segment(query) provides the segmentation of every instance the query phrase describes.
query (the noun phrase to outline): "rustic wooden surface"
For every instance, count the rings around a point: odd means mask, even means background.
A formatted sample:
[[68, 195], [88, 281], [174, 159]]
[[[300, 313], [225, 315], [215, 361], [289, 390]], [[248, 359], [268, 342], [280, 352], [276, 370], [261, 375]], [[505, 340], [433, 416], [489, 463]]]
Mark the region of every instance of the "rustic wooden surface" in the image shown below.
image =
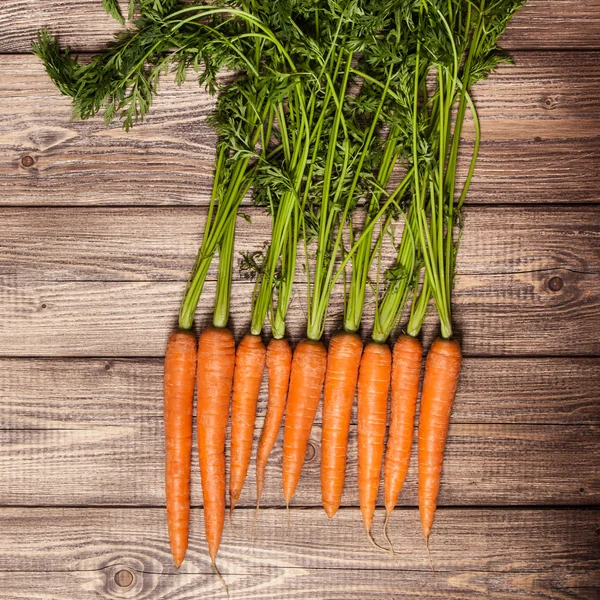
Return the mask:
[[[600, 51], [600, 0], [530, 0], [503, 40], [518, 64], [503, 67], [475, 91], [483, 126], [482, 151], [467, 208], [454, 305], [456, 325], [466, 356], [451, 427], [439, 509], [431, 542], [435, 573], [430, 572], [418, 524], [414, 464], [389, 529], [398, 549], [398, 564], [372, 549], [362, 532], [356, 494], [356, 438], [353, 424], [343, 508], [331, 523], [318, 506], [320, 412], [312, 433], [307, 461], [289, 519], [281, 505], [280, 439], [268, 469], [263, 511], [253, 528], [254, 474], [251, 467], [239, 508], [225, 531], [219, 562], [233, 599], [354, 600], [415, 598], [459, 600], [600, 599]], [[70, 103], [55, 91], [37, 60], [26, 54], [31, 37], [45, 24], [80, 52], [95, 52], [119, 26], [102, 12], [99, 0], [2, 0], [0, 10], [0, 600], [87, 600], [91, 598], [173, 600], [226, 597], [211, 569], [204, 542], [199, 477], [194, 478], [190, 551], [179, 574], [172, 567], [166, 534], [162, 473], [161, 358], [204, 222], [212, 169], [214, 136], [205, 121], [215, 102], [190, 81], [181, 89], [166, 83], [147, 121], [126, 134], [116, 124], [106, 129], [99, 118], [85, 123], [70, 122]], [[253, 224], [240, 220], [237, 250], [257, 250], [266, 238], [268, 217], [248, 205]], [[247, 327], [251, 283], [235, 276], [231, 324], [239, 337]], [[304, 327], [304, 288], [296, 288], [289, 333], [297, 341]], [[198, 324], [208, 321], [215, 279], [211, 274]], [[340, 290], [333, 299], [328, 333], [340, 325]], [[435, 334], [435, 322], [430, 318], [423, 335], [426, 346]], [[265, 413], [265, 389], [259, 402], [259, 428]], [[368, 333], [373, 306], [369, 306], [363, 329]], [[466, 127], [465, 148], [473, 139]]]

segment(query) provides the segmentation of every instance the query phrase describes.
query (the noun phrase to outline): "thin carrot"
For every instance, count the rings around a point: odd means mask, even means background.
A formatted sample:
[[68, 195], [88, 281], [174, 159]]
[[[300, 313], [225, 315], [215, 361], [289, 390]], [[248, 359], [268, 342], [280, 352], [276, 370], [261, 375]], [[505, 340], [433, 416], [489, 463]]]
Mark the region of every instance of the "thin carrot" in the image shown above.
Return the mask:
[[214, 564], [220, 543], [225, 517], [225, 441], [235, 362], [235, 345], [233, 335], [227, 328], [209, 327], [200, 335], [198, 349], [197, 395], [198, 399], [198, 434], [200, 465], [204, 505], [205, 529], [210, 558]]
[[344, 486], [349, 429], [363, 345], [359, 336], [355, 333], [341, 332], [332, 337], [328, 350], [323, 405], [321, 456], [321, 482], [322, 502], [328, 517], [332, 518], [340, 506]]
[[296, 490], [306, 453], [308, 441], [322, 392], [327, 362], [327, 353], [323, 343], [306, 338], [298, 344], [293, 355], [284, 432], [283, 465], [283, 488], [285, 501], [288, 506]]
[[435, 513], [440, 483], [444, 452], [451, 413], [454, 401], [462, 359], [460, 346], [458, 341], [438, 338], [433, 343], [428, 353], [421, 399], [420, 416], [418, 437], [419, 505], [422, 528], [427, 544], [430, 535]]
[[288, 391], [292, 359], [292, 350], [287, 340], [273, 338], [267, 348], [266, 361], [268, 376], [268, 397], [267, 412], [258, 447], [256, 462], [257, 506], [259, 505], [263, 490], [267, 462], [278, 435], [285, 409]]
[[422, 345], [418, 339], [409, 335], [401, 335], [394, 345], [392, 369], [390, 423], [384, 465], [384, 482], [386, 517], [387, 519], [395, 507], [408, 470], [414, 434], [414, 423], [421, 371], [422, 351]]
[[371, 342], [365, 347], [361, 361], [358, 382], [358, 480], [360, 504], [363, 521], [369, 537], [379, 488], [386, 427], [388, 396], [390, 383], [391, 363], [391, 352], [386, 344]]
[[166, 450], [165, 478], [166, 484], [166, 502], [170, 545], [175, 565], [178, 569], [184, 559], [188, 544], [190, 504], [190, 484], [193, 401], [196, 372], [196, 339], [192, 332], [179, 330], [172, 333], [167, 344], [164, 367], [164, 419]]
[[236, 354], [233, 388], [231, 419], [231, 445], [229, 490], [230, 510], [232, 512], [240, 496], [250, 461], [253, 439], [257, 405], [264, 370], [266, 351], [260, 335], [247, 334], [239, 343]]

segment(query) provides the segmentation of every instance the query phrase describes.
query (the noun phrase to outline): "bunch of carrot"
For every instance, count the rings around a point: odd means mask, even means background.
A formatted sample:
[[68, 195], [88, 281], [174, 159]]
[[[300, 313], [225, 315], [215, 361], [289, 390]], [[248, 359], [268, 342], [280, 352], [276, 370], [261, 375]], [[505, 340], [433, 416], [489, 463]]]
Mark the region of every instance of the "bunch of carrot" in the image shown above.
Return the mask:
[[[283, 1], [243, 0], [239, 3], [191, 4], [168, 0], [131, 1], [130, 16], [137, 12], [139, 18], [111, 47], [82, 66], [45, 31], [33, 45], [59, 89], [73, 98], [77, 116], [87, 118], [104, 109], [107, 122], [120, 115], [128, 129], [149, 111], [161, 73], [173, 71], [181, 84], [191, 68], [219, 99], [212, 123], [219, 134], [213, 185], [202, 243], [183, 298], [178, 328], [168, 339], [164, 367], [164, 402], [166, 453], [166, 494], [170, 545], [177, 568], [183, 563], [188, 543], [190, 496], [193, 398], [197, 388], [197, 428], [206, 535], [210, 557], [214, 567], [224, 525], [226, 508], [226, 433], [231, 409], [229, 507], [232, 512], [239, 499], [251, 460], [257, 405], [265, 365], [269, 382], [267, 413], [256, 456], [257, 508], [263, 491], [266, 465], [284, 418], [283, 495], [288, 507], [298, 485], [314, 417], [323, 394], [323, 423], [321, 477], [322, 504], [332, 518], [342, 502], [353, 397], [358, 396], [358, 481], [362, 519], [370, 539], [383, 464], [386, 526], [403, 486], [411, 455], [423, 350], [418, 337], [432, 297], [442, 333], [427, 352], [418, 427], [419, 505], [424, 536], [428, 545], [437, 502], [446, 438], [462, 360], [460, 345], [452, 336], [451, 299], [458, 243], [459, 215], [471, 181], [479, 146], [479, 122], [469, 90], [504, 58], [496, 52], [498, 39], [523, 0], [287, 0]], [[250, 330], [237, 345], [228, 327], [236, 224], [241, 203], [252, 188], [256, 204], [268, 206], [272, 221], [272, 238], [260, 261], [250, 262], [256, 273]], [[285, 324], [297, 268], [297, 248], [302, 247], [308, 299], [306, 336], [293, 351], [285, 336]], [[213, 324], [196, 338], [192, 326], [209, 268], [216, 254], [219, 260]], [[460, 191], [456, 179], [461, 131], [468, 113], [477, 131], [469, 171]], [[322, 342], [331, 294], [344, 278], [344, 327], [330, 339], [328, 350]], [[370, 274], [376, 262], [375, 321], [370, 341], [365, 347], [359, 334]], [[395, 261], [380, 278], [381, 253], [386, 237], [399, 220], [405, 224]], [[390, 352], [387, 342], [411, 299], [407, 327]], [[237, 71], [237, 77], [220, 84], [216, 74], [225, 67]], [[268, 319], [274, 337], [266, 348], [260, 336]], [[103, 2], [111, 14], [122, 20], [116, 2]], [[390, 429], [386, 424], [391, 389]], [[398, 184], [393, 173], [405, 172]]]

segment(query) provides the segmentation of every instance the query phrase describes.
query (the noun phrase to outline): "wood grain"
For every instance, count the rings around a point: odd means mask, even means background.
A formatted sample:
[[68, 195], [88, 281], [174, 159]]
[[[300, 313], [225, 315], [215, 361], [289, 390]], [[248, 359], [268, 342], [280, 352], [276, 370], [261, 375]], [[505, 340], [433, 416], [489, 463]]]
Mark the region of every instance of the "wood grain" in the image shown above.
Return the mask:
[[[165, 82], [147, 120], [126, 134], [117, 123], [107, 128], [100, 117], [84, 123], [71, 121], [70, 101], [56, 91], [36, 57], [7, 55], [0, 62], [0, 125], [0, 204], [9, 205], [199, 205], [206, 204], [211, 188], [215, 135], [205, 121], [215, 101], [190, 80], [182, 89]], [[595, 53], [515, 52], [516, 66], [505, 65], [474, 90], [482, 121], [483, 141], [478, 165], [468, 201], [472, 203], [598, 202], [600, 167], [600, 116], [595, 99], [600, 82], [600, 64]], [[468, 152], [473, 128], [466, 126], [464, 152]], [[27, 168], [20, 162], [25, 155], [33, 158], [33, 165]], [[461, 160], [460, 177], [464, 177], [467, 160]]]
[[[119, 423], [130, 424], [162, 417], [162, 359], [0, 359], [0, 422], [3, 429], [31, 429], [84, 428], [102, 426], [114, 426], [117, 414]], [[455, 424], [489, 423], [493, 424], [512, 423], [568, 425], [600, 425], [600, 404], [592, 391], [600, 390], [600, 358], [466, 358], [463, 364], [452, 419]], [[265, 376], [259, 400], [258, 415], [260, 420], [266, 413], [267, 383]], [[315, 422], [320, 423], [320, 408]]]
[[[358, 511], [342, 509], [330, 523], [321, 510], [292, 511], [292, 526], [288, 529], [284, 510], [262, 510], [253, 543], [250, 547], [253, 510], [237, 510], [233, 529], [227, 524], [218, 563], [227, 581], [232, 598], [260, 600], [279, 598], [294, 600], [308, 597], [331, 600], [360, 600], [375, 598], [442, 598], [453, 600], [484, 598], [511, 600], [530, 598], [595, 600], [600, 578], [599, 539], [596, 533], [600, 518], [598, 510], [439, 510], [432, 539], [432, 556], [437, 572], [430, 573], [415, 510], [396, 510], [389, 532], [399, 543], [397, 566], [358, 535]], [[0, 511], [0, 583], [3, 600], [48, 600], [48, 590], [52, 590], [52, 600], [85, 600], [93, 598], [152, 598], [156, 600], [190, 600], [197, 597], [226, 598], [211, 569], [202, 538], [202, 516], [200, 510], [192, 510], [191, 545], [180, 573], [173, 570], [165, 530], [165, 517], [161, 509], [4, 509]], [[124, 589], [117, 581], [132, 582]], [[379, 523], [383, 516], [379, 511], [375, 521]], [[35, 559], [43, 552], [44, 562]]]
[[[76, 425], [65, 419], [50, 429], [0, 429], [0, 505], [78, 505], [161, 506], [164, 502], [164, 443], [162, 417], [141, 420], [126, 420], [120, 425]], [[600, 428], [594, 425], [452, 424], [449, 431], [439, 503], [443, 506], [578, 505], [600, 504], [600, 480], [596, 463], [590, 457], [600, 454]], [[320, 506], [320, 425], [314, 424], [306, 461], [292, 506]], [[262, 506], [282, 506], [281, 475], [282, 435], [281, 431], [267, 470]], [[346, 484], [343, 500], [343, 506], [358, 506], [356, 425], [351, 426]], [[254, 457], [262, 420], [258, 419], [252, 461], [238, 506], [254, 507], [256, 502]], [[399, 504], [413, 506], [417, 503], [417, 461], [412, 461]], [[192, 484], [192, 503], [198, 506], [201, 501], [199, 479], [197, 475]], [[192, 463], [198, 465], [195, 448]]]
[[[101, 7], [100, 0], [39, 0], [33, 3], [22, 0], [5, 0], [0, 7], [0, 52], [9, 53], [28, 52], [30, 42], [38, 29], [44, 26], [49, 28], [77, 51], [94, 51], [105, 45], [107, 41], [120, 27], [118, 23], [107, 16]], [[507, 48], [600, 48], [600, 2], [596, 0], [529, 0], [528, 4], [514, 19], [501, 44]], [[122, 1], [124, 9], [127, 3]]]
[[[0, 275], [0, 356], [117, 356], [126, 357], [163, 355], [168, 335], [176, 323], [184, 282], [39, 282], [23, 281], [16, 275]], [[453, 303], [455, 334], [461, 338], [466, 356], [532, 355], [563, 356], [600, 355], [598, 328], [600, 321], [600, 275], [561, 270], [543, 271], [496, 275], [462, 275], [456, 279]], [[253, 286], [252, 282], [238, 281], [233, 286], [230, 323], [238, 339], [245, 332], [250, 316], [248, 301]], [[288, 337], [297, 342], [305, 333], [305, 287], [297, 285], [288, 315]], [[325, 334], [326, 338], [342, 325], [342, 289], [340, 284], [332, 296]], [[214, 282], [205, 285], [203, 302], [196, 315], [197, 328], [210, 324], [214, 294]], [[426, 321], [423, 331], [424, 345], [428, 346], [437, 334], [437, 320], [433, 311]], [[372, 329], [373, 303], [369, 302], [365, 309], [362, 334], [367, 337]], [[548, 281], [559, 276], [564, 284], [559, 292], [551, 291]]]
[[[206, 211], [183, 207], [161, 208], [88, 208], [76, 211], [69, 208], [0, 208], [0, 274], [14, 274], [22, 281], [141, 281], [162, 280], [185, 281], [193, 265], [205, 223]], [[565, 270], [587, 274], [600, 273], [600, 206], [566, 207], [543, 207], [471, 206], [464, 211], [464, 227], [458, 261], [459, 274], [473, 275]], [[253, 223], [238, 218], [235, 249], [237, 254], [258, 251], [269, 242], [271, 219], [263, 210], [251, 207], [244, 210]], [[393, 264], [396, 252], [390, 240], [383, 246], [382, 265]], [[402, 224], [398, 223], [394, 236], [400, 239]], [[240, 272], [235, 268], [234, 277], [240, 280]], [[210, 279], [216, 278], [216, 269], [212, 269]], [[498, 223], [509, 223], [510, 227], [498, 227]], [[299, 272], [299, 280], [304, 281], [303, 274]]]
[[[67, 572], [121, 568], [129, 568], [141, 573], [176, 574], [170, 555], [165, 527], [166, 517], [164, 509], [1, 508], [0, 513], [0, 571], [41, 572]], [[250, 547], [254, 510], [236, 509], [232, 524], [226, 523], [218, 564], [225, 575], [252, 573], [261, 568], [336, 570], [360, 569], [371, 577], [388, 570], [393, 572], [413, 570], [423, 575], [430, 571], [416, 509], [396, 509], [390, 522], [390, 538], [403, 540], [398, 545], [398, 566], [386, 554], [374, 549], [360, 530], [360, 516], [356, 509], [342, 509], [330, 522], [322, 509], [292, 510], [289, 531], [285, 510], [262, 509], [256, 526], [254, 544]], [[495, 573], [521, 572], [525, 564], [529, 573], [539, 573], [550, 569], [569, 568], [573, 574], [600, 567], [598, 553], [600, 539], [596, 532], [600, 522], [600, 511], [571, 508], [562, 510], [544, 509], [441, 509], [436, 516], [431, 549], [436, 572], [469, 571]], [[185, 574], [212, 574], [204, 542], [202, 509], [192, 509], [190, 530], [191, 545], [181, 571]], [[375, 519], [378, 538], [384, 513], [378, 509]], [[41, 551], [46, 559], [40, 564], [35, 558]], [[507, 544], [511, 544], [511, 553], [505, 552]]]
[[[569, 569], [553, 569], [547, 573], [512, 572], [508, 573], [489, 573], [478, 571], [443, 573], [383, 570], [373, 573], [357, 570], [298, 569], [263, 567], [250, 574], [227, 576], [231, 600], [305, 600], [308, 596], [315, 600], [395, 600], [401, 598], [443, 598], [447, 600], [522, 600], [536, 598], [547, 600], [597, 600], [598, 571], [571, 573]], [[99, 598], [151, 598], [155, 600], [196, 600], [201, 597], [216, 600], [229, 600], [213, 574], [185, 574], [175, 575], [126, 571], [134, 573], [134, 581], [129, 588], [119, 588], [113, 578], [123, 571], [118, 565], [100, 571], [80, 571], [64, 573], [0, 573], [0, 584], [3, 600], [63, 600], [95, 600]]]

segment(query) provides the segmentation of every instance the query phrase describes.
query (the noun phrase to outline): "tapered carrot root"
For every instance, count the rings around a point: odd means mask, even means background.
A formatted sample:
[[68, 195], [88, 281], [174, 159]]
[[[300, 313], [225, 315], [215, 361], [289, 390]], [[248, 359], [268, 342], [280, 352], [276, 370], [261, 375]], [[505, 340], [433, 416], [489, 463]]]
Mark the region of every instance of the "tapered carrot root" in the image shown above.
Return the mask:
[[364, 525], [369, 534], [372, 524], [380, 482], [387, 414], [387, 408], [391, 369], [391, 353], [387, 345], [371, 342], [365, 347], [361, 361], [358, 382], [358, 479], [360, 506]]
[[266, 349], [259, 335], [248, 334], [239, 343], [236, 354], [233, 388], [231, 419], [231, 447], [229, 492], [230, 504], [230, 511], [233, 511], [241, 493], [250, 461], [252, 448], [257, 404], [265, 363]]
[[167, 346], [164, 367], [164, 418], [166, 449], [165, 477], [166, 485], [166, 499], [169, 539], [175, 565], [178, 569], [184, 559], [188, 544], [190, 504], [190, 484], [192, 433], [193, 400], [196, 371], [196, 340], [193, 332], [177, 331], [171, 334]]
[[321, 448], [321, 482], [322, 502], [327, 515], [332, 518], [340, 506], [344, 484], [350, 422], [363, 346], [360, 337], [353, 333], [340, 332], [331, 339], [328, 350], [323, 402], [322, 439]]
[[284, 500], [289, 504], [295, 492], [304, 462], [308, 441], [322, 392], [327, 362], [327, 353], [321, 341], [303, 340], [296, 347], [293, 356], [284, 432], [283, 462], [282, 467]]
[[260, 502], [264, 485], [265, 471], [269, 456], [276, 441], [283, 417], [285, 409], [288, 391], [292, 359], [292, 351], [288, 341], [283, 339], [272, 339], [267, 348], [266, 360], [268, 375], [268, 399], [267, 412], [258, 447], [256, 462], [257, 506]]
[[221, 539], [225, 517], [225, 442], [235, 362], [235, 345], [233, 335], [228, 329], [212, 327], [207, 329], [200, 335], [198, 349], [198, 363], [197, 386], [198, 407], [197, 411], [199, 451], [204, 507], [205, 529], [209, 552], [212, 562], [216, 557]]
[[402, 335], [396, 342], [394, 347], [392, 368], [390, 421], [384, 467], [384, 487], [385, 507], [388, 514], [394, 509], [405, 480], [409, 465], [414, 433], [416, 407], [418, 395], [422, 360], [422, 346], [417, 338], [407, 335]]
[[418, 465], [419, 487], [418, 493], [420, 516], [424, 537], [428, 543], [434, 518], [439, 490], [444, 453], [451, 412], [454, 401], [462, 359], [460, 346], [457, 341], [438, 338], [432, 345], [427, 356], [421, 401], [418, 440]]

